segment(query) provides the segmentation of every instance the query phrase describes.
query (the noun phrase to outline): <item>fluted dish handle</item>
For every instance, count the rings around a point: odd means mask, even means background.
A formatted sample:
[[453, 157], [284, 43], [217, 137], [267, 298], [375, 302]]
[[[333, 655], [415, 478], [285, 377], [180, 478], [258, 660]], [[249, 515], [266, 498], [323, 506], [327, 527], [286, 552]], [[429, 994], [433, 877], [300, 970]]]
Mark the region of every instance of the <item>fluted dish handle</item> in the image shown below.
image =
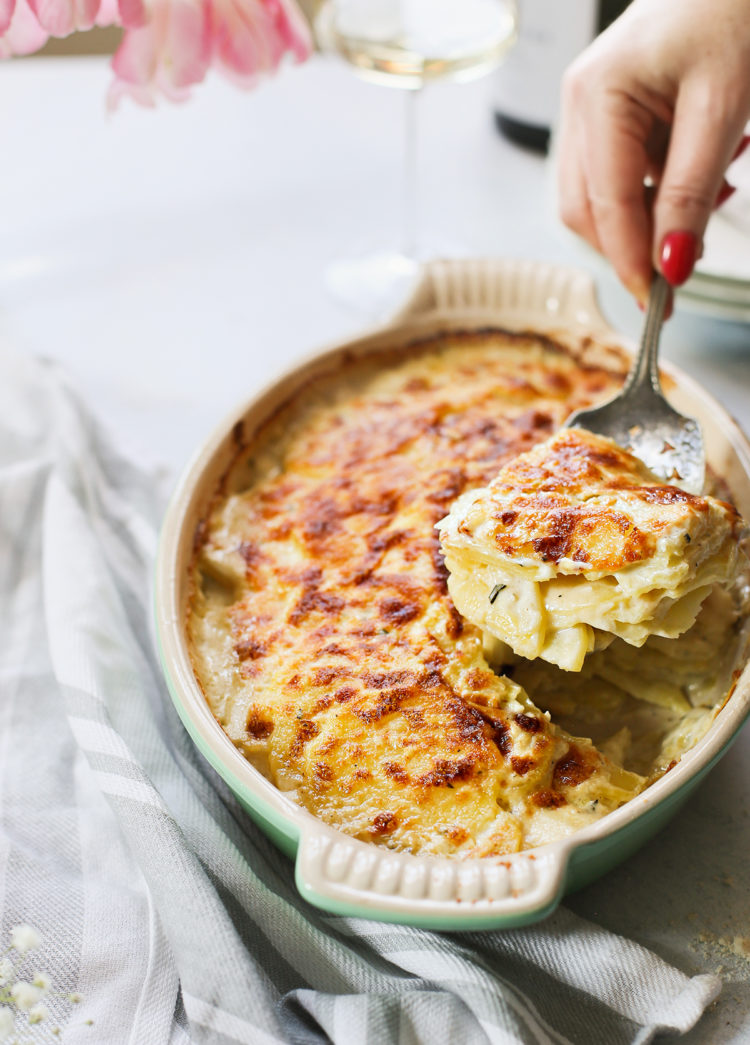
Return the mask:
[[602, 315], [597, 302], [593, 278], [586, 272], [566, 267], [530, 261], [488, 258], [484, 259], [439, 260], [426, 263], [410, 298], [390, 322], [395, 326], [434, 312], [453, 316], [470, 311], [476, 324], [477, 311], [487, 310], [488, 315], [502, 314], [509, 323], [532, 323], [537, 330], [540, 324], [597, 335], [612, 336], [613, 332]]
[[296, 883], [301, 895], [312, 904], [335, 914], [365, 916], [437, 929], [442, 928], [465, 929], [502, 926], [509, 927], [545, 917], [556, 907], [563, 893], [570, 846], [566, 844], [548, 846], [537, 852], [516, 853], [505, 857], [463, 861], [394, 852], [377, 845], [346, 838], [330, 829], [312, 822], [301, 834], [295, 867]]

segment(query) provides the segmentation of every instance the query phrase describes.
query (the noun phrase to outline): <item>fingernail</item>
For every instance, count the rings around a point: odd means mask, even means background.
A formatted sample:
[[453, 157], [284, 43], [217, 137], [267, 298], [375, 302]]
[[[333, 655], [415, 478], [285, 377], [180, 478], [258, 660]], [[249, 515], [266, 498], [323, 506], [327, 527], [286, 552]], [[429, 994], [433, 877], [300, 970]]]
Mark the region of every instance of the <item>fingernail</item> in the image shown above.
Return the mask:
[[714, 206], [715, 209], [719, 207], [729, 199], [736, 191], [736, 186], [730, 185], [728, 182], [724, 181], [716, 199]]
[[744, 135], [741, 139], [732, 157], [732, 161], [733, 161], [740, 157], [747, 148], [750, 143], [750, 135]]
[[661, 269], [664, 276], [672, 286], [679, 286], [686, 282], [692, 272], [698, 253], [698, 244], [696, 236], [692, 232], [679, 230], [668, 233], [663, 239], [660, 254]]

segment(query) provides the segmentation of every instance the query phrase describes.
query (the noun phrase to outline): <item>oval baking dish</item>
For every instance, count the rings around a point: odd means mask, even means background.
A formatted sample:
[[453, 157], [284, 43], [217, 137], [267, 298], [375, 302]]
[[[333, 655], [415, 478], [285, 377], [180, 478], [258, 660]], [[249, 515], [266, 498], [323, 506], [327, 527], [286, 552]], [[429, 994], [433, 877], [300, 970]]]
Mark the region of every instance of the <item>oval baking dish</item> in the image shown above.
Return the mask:
[[[592, 881], [633, 852], [666, 823], [729, 746], [750, 711], [750, 665], [746, 664], [733, 690], [705, 736], [672, 770], [618, 810], [563, 840], [500, 858], [461, 860], [401, 853], [354, 839], [322, 823], [276, 788], [244, 758], [215, 720], [192, 670], [185, 629], [190, 567], [196, 535], [219, 482], [236, 453], [238, 432], [252, 433], [310, 379], [355, 355], [383, 352], [412, 339], [441, 332], [498, 327], [590, 335], [594, 344], [623, 344], [598, 312], [591, 278], [578, 271], [537, 263], [496, 260], [462, 260], [428, 265], [409, 305], [388, 325], [354, 340], [317, 353], [253, 397], [222, 424], [186, 469], [168, 509], [161, 534], [156, 573], [156, 621], [163, 667], [175, 706], [196, 745], [231, 788], [250, 815], [283, 851], [296, 860], [296, 884], [306, 900], [332, 912], [439, 929], [509, 928], [541, 919], [553, 909], [565, 893]], [[750, 518], [750, 444], [719, 404], [675, 368], [665, 368], [670, 376], [670, 397], [679, 410], [698, 418], [703, 426], [709, 462], [728, 484], [740, 512]]]

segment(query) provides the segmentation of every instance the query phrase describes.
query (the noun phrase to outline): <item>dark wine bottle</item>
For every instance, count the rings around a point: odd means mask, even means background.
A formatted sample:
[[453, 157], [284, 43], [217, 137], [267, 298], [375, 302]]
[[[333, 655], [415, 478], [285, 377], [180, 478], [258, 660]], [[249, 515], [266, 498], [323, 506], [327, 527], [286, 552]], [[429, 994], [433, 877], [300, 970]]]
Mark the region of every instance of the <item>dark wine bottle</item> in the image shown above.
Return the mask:
[[561, 78], [566, 68], [585, 47], [625, 9], [628, 0], [518, 0], [519, 26], [517, 42], [495, 74], [494, 115], [497, 128], [504, 136], [515, 143], [540, 152], [548, 151], [552, 128], [558, 112]]

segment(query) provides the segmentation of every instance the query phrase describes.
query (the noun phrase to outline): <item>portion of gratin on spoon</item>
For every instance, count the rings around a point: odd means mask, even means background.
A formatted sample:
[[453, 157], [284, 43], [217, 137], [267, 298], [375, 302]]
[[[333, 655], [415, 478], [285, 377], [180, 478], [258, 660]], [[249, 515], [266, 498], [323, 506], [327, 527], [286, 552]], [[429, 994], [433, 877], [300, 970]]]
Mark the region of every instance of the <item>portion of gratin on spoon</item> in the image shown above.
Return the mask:
[[739, 541], [742, 523], [734, 507], [713, 497], [693, 495], [659, 480], [641, 461], [609, 439], [573, 427], [562, 431], [506, 464], [490, 485], [464, 493], [438, 525], [453, 601], [463, 616], [528, 660], [541, 658], [569, 671], [580, 671], [587, 653], [605, 647], [617, 636], [634, 646], [641, 646], [651, 634], [674, 639], [691, 627], [714, 584], [731, 584], [740, 569]]

